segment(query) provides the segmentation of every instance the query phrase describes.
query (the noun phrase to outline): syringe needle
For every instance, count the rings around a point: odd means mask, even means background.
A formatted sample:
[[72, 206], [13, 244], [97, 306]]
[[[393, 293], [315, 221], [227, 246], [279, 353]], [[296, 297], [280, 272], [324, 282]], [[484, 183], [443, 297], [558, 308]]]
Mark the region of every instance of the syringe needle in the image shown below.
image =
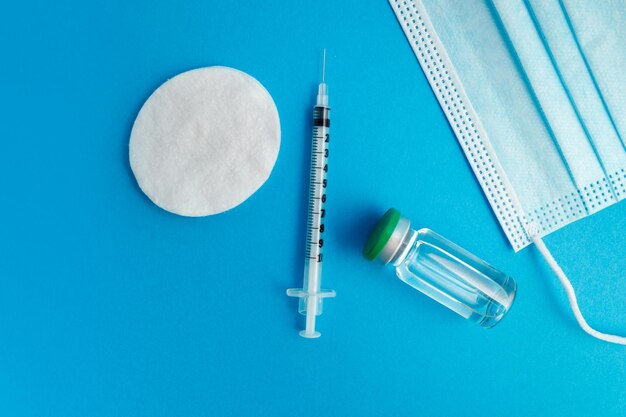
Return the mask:
[[322, 77], [322, 83], [326, 82], [325, 81], [325, 73], [326, 55], [326, 48], [324, 48], [323, 51], [323, 60]]

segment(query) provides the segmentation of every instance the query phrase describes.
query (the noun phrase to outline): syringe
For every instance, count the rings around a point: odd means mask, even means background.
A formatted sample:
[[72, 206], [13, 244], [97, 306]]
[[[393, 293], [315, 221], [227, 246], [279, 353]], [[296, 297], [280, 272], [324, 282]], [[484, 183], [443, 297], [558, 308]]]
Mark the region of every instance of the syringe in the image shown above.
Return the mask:
[[324, 48], [322, 72], [322, 81], [319, 85], [316, 103], [313, 113], [313, 130], [307, 225], [305, 266], [303, 288], [287, 289], [287, 295], [300, 298], [298, 311], [306, 317], [306, 328], [300, 332], [301, 337], [314, 338], [321, 336], [319, 332], [315, 331], [315, 321], [317, 316], [322, 314], [322, 298], [335, 297], [335, 291], [321, 289], [321, 280], [323, 256], [322, 251], [324, 244], [325, 227], [324, 222], [326, 216], [325, 203], [327, 198], [326, 194], [329, 150], [328, 146], [330, 139], [329, 129], [330, 124], [327, 89], [325, 82], [325, 73], [326, 51]]

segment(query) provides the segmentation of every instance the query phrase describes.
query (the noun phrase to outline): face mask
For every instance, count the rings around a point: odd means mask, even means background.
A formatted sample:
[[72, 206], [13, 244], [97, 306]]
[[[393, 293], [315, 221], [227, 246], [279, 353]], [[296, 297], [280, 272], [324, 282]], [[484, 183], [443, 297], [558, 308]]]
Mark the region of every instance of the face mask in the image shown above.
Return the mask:
[[626, 344], [626, 338], [603, 334], [589, 327], [579, 310], [573, 288], [540, 238], [574, 221], [592, 214], [626, 197], [626, 74], [626, 50], [622, 47], [626, 34], [626, 1], [598, 2], [591, 0], [490, 0], [457, 1], [447, 0], [389, 0], [426, 76], [490, 203], [507, 237], [516, 251], [534, 242], [566, 289], [573, 311], [580, 326], [595, 337], [615, 343]]

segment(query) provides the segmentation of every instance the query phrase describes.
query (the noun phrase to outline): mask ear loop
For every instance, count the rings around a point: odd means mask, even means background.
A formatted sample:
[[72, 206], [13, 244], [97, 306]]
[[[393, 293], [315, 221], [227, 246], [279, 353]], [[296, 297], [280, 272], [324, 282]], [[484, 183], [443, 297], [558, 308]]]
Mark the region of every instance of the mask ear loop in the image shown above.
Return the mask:
[[528, 228], [528, 234], [531, 239], [552, 270], [556, 275], [567, 294], [570, 306], [579, 325], [586, 333], [598, 339], [608, 342], [622, 345], [626, 345], [626, 337], [608, 334], [600, 332], [594, 329], [587, 323], [582, 314], [579, 307], [573, 286], [562, 269], [556, 261], [548, 249], [543, 241], [538, 235], [538, 228], [535, 223], [531, 223]]

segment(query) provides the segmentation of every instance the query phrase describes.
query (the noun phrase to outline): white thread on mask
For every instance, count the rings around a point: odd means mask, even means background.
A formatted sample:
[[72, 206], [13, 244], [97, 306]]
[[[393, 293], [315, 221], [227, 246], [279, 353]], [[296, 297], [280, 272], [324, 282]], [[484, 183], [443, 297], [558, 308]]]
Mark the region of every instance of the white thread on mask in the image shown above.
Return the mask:
[[420, 1], [408, 0], [389, 0], [419, 62], [472, 168], [510, 242], [516, 251], [528, 245], [530, 240], [521, 221], [523, 213], [515, 195], [508, 191], [512, 189], [497, 160], [490, 158], [494, 153], [485, 131], [477, 115], [468, 98], [460, 80]]
[[579, 307], [573, 286], [562, 269], [556, 261], [543, 241], [538, 234], [539, 226], [535, 223], [531, 223], [527, 229], [531, 239], [550, 267], [556, 275], [566, 292], [572, 311], [580, 327], [588, 334], [598, 339], [608, 342], [622, 345], [626, 345], [626, 337], [608, 334], [595, 330], [587, 323], [582, 314]]

